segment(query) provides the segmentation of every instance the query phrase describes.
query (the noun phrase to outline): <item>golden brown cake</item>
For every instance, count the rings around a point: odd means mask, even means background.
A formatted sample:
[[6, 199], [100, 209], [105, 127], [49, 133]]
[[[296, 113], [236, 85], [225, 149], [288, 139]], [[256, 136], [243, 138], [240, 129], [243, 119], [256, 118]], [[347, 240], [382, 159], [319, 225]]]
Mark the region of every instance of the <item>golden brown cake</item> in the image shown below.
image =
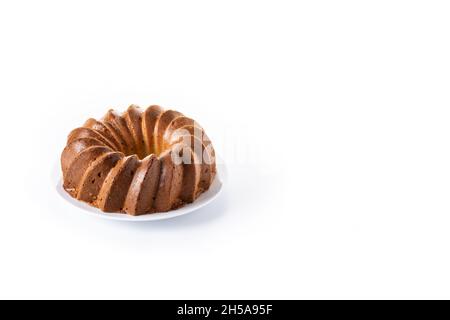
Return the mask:
[[110, 109], [102, 119], [88, 119], [82, 127], [72, 130], [68, 137], [66, 146], [61, 154], [61, 164], [63, 175], [63, 187], [72, 197], [90, 204], [106, 212], [115, 212], [136, 215], [168, 211], [194, 201], [202, 193], [209, 189], [215, 177], [216, 171], [215, 154], [212, 144], [202, 128], [193, 120], [176, 111], [170, 110], [165, 111], [160, 106], [152, 106], [144, 110], [132, 105], [122, 115]]

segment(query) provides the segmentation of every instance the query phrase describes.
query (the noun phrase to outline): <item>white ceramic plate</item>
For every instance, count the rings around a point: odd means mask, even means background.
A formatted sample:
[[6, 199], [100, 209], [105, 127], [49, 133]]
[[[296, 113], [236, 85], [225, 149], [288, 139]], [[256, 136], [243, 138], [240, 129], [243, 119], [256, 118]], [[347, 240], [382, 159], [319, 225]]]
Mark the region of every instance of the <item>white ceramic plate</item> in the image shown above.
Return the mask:
[[85, 203], [72, 198], [62, 187], [62, 180], [59, 165], [55, 166], [55, 171], [53, 175], [55, 177], [54, 181], [58, 194], [65, 200], [72, 205], [80, 209], [82, 212], [102, 218], [114, 220], [127, 221], [134, 221], [138, 222], [143, 221], [154, 221], [173, 218], [187, 214], [197, 210], [205, 206], [217, 198], [217, 197], [223, 189], [227, 176], [226, 166], [223, 163], [217, 164], [217, 174], [212, 185], [211, 186], [208, 191], [202, 194], [192, 203], [184, 206], [178, 209], [162, 213], [156, 213], [138, 216], [132, 216], [124, 214], [114, 213], [105, 213], [100, 210]]

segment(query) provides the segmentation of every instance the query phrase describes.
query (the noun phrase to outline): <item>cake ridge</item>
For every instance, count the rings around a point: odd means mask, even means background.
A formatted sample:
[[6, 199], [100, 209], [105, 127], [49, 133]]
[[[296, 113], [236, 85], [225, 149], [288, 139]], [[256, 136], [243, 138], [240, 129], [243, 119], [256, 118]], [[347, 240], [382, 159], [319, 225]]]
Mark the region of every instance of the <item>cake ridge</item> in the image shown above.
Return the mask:
[[118, 150], [124, 153], [127, 153], [127, 145], [125, 141], [118, 130], [110, 123], [102, 119], [101, 121], [102, 123], [109, 131], [114, 137], [118, 143]]
[[143, 138], [142, 127], [142, 112], [138, 106], [134, 105], [130, 105], [126, 111], [123, 116], [126, 122], [136, 147], [136, 151], [139, 159], [143, 159], [145, 156], [145, 151]]
[[86, 127], [91, 129], [95, 131], [99, 134], [103, 136], [107, 139], [112, 143], [113, 143], [114, 148], [116, 149], [120, 148], [120, 144], [111, 132], [111, 130], [104, 124], [97, 120], [92, 118], [90, 118], [84, 123], [83, 127]]
[[137, 215], [149, 212], [153, 209], [153, 202], [156, 195], [157, 188], [156, 188], [159, 183], [160, 173], [160, 164], [158, 158], [153, 154], [152, 154], [139, 161], [141, 162], [135, 173], [124, 203], [124, 211], [129, 214], [133, 215]]
[[61, 158], [61, 165], [63, 169], [63, 172], [66, 172], [75, 158], [81, 151], [91, 146], [95, 146], [96, 145], [101, 146], [105, 146], [105, 144], [99, 140], [95, 138], [79, 138], [74, 140], [67, 144], [62, 153]]
[[72, 190], [73, 195], [76, 195], [80, 180], [81, 180], [84, 173], [87, 169], [89, 165], [104, 153], [112, 151], [110, 148], [103, 146], [92, 146], [83, 150], [74, 158], [66, 172], [64, 179], [64, 188]]
[[96, 131], [92, 129], [83, 127], [80, 127], [75, 129], [70, 132], [67, 141], [67, 143], [73, 142], [71, 141], [81, 138], [95, 138], [98, 140], [102, 141], [105, 145], [109, 147], [114, 148], [114, 144], [101, 134]]
[[78, 186], [77, 199], [87, 202], [92, 202], [96, 200], [105, 179], [107, 175], [123, 157], [123, 154], [118, 152], [112, 151], [104, 154], [93, 162], [91, 164], [84, 174]]
[[162, 153], [163, 149], [163, 139], [165, 131], [170, 124], [175, 118], [183, 116], [183, 114], [177, 111], [173, 110], [165, 110], [160, 116], [157, 121], [155, 128], [154, 136], [155, 136], [157, 140], [155, 144], [155, 153], [158, 154]]
[[156, 105], [152, 105], [147, 108], [143, 113], [142, 124], [142, 129], [145, 145], [146, 154], [156, 153], [155, 140], [155, 128], [158, 121], [160, 117], [164, 111], [160, 106]]
[[131, 155], [125, 157], [117, 163], [117, 164], [108, 174], [99, 193], [98, 205], [104, 212], [111, 212], [122, 211], [126, 196], [128, 192], [135, 171], [139, 163], [139, 160], [136, 155]]
[[123, 116], [119, 114], [114, 110], [110, 109], [104, 117], [104, 121], [112, 126], [116, 131], [116, 132], [122, 139], [125, 143], [125, 148], [127, 156], [128, 155], [136, 154], [136, 147], [134, 143], [134, 140], [130, 131]]

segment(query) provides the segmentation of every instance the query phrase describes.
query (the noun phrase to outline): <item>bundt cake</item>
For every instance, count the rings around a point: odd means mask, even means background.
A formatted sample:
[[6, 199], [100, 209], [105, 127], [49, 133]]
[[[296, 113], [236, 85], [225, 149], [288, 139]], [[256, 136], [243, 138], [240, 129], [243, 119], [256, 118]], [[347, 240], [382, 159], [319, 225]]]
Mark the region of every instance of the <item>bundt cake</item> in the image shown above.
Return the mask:
[[115, 212], [136, 215], [168, 211], [192, 202], [210, 187], [216, 175], [215, 153], [212, 144], [201, 127], [193, 120], [176, 111], [163, 109], [158, 106], [151, 106], [144, 111], [132, 104], [122, 115], [110, 109], [101, 120], [89, 119], [82, 126], [71, 131], [61, 157], [61, 164], [63, 175], [63, 187], [72, 197], [96, 207], [105, 212]]

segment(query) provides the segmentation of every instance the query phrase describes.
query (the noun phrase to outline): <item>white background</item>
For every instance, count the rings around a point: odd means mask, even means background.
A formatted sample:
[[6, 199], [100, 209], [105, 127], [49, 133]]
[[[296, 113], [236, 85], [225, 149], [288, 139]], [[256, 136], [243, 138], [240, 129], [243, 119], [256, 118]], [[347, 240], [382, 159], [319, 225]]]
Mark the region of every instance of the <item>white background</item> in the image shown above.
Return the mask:
[[[450, 5], [445, 1], [23, 1], [1, 1], [0, 6], [0, 84], [1, 136], [0, 180], [0, 298], [450, 298], [450, 90]], [[209, 206], [193, 214], [176, 219], [152, 223], [121, 223], [90, 217], [63, 200], [55, 190], [54, 176], [67, 133], [90, 117], [101, 117], [110, 106], [123, 111], [131, 103], [175, 108], [201, 122], [229, 167], [229, 182], [223, 195]]]

